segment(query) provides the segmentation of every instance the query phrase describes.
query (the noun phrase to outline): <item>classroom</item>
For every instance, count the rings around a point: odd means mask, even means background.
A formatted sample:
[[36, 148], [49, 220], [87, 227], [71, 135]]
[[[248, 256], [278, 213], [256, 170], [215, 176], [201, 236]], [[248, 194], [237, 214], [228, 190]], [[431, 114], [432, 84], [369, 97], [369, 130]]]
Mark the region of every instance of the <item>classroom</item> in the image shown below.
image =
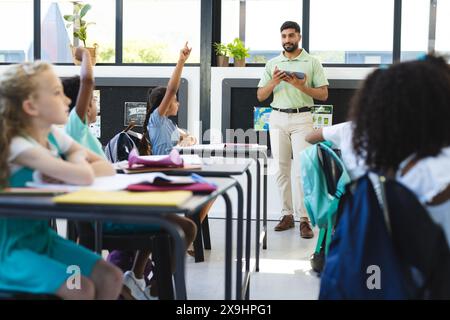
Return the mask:
[[[271, 301], [275, 303], [310, 300], [450, 300], [450, 35], [450, 0], [18, 0], [0, 0], [0, 300], [121, 300], [182, 301], [173, 310], [174, 314], [212, 316], [210, 301]], [[277, 312], [268, 305], [246, 311], [268, 316]], [[192, 306], [188, 300], [206, 303]]]

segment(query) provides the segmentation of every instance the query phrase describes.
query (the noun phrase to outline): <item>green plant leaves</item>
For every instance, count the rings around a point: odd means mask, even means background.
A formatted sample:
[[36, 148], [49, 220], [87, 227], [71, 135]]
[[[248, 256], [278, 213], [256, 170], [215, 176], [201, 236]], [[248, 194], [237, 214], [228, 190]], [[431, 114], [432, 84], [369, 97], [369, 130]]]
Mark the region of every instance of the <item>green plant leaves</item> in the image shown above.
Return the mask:
[[227, 47], [231, 57], [238, 60], [245, 59], [245, 58], [250, 56], [249, 53], [249, 48], [246, 48], [244, 44], [239, 38], [235, 38], [232, 42], [227, 45]]
[[63, 17], [66, 21], [73, 22], [75, 18], [75, 16], [73, 15], [64, 15]]
[[77, 38], [82, 41], [86, 48], [87, 31], [87, 27], [96, 23], [92, 22], [87, 22], [82, 19], [92, 7], [90, 4], [84, 4], [77, 2], [73, 2], [73, 10], [74, 14], [70, 15], [63, 15], [64, 19], [70, 23], [66, 24], [66, 28], [70, 28], [74, 24], [74, 29], [73, 34], [74, 38]]
[[91, 8], [91, 5], [89, 4], [87, 4], [83, 6], [80, 12], [80, 18], [83, 18], [86, 14]]

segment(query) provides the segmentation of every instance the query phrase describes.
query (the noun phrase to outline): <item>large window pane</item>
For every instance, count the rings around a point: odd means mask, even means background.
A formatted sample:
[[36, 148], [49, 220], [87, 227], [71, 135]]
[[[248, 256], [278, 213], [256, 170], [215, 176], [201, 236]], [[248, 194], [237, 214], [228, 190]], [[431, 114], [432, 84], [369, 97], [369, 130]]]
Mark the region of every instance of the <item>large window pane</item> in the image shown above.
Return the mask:
[[[44, 0], [41, 4], [41, 59], [57, 63], [68, 63], [72, 62], [72, 55], [70, 45], [84, 45], [73, 37], [73, 25], [67, 28], [67, 21], [63, 20], [63, 16], [73, 14], [74, 2], [65, 0], [55, 1]], [[97, 57], [97, 62], [114, 62], [115, 58], [115, 0], [98, 0], [96, 1], [77, 1], [80, 3], [89, 3], [92, 7], [83, 19], [87, 22], [93, 22], [94, 24], [88, 26], [87, 33], [86, 46], [91, 47], [98, 44]]]
[[246, 0], [246, 14], [245, 37], [246, 47], [249, 47], [251, 56], [248, 62], [265, 62], [266, 60], [279, 55], [282, 49], [280, 32], [280, 28], [283, 23], [288, 20], [294, 21], [302, 25], [302, 0]]
[[[438, 0], [437, 5], [436, 31], [436, 44], [435, 48], [438, 53], [450, 55], [450, 18], [449, 20], [450, 14], [450, 0]], [[447, 59], [450, 61], [450, 58]]]
[[401, 60], [411, 60], [415, 59], [420, 55], [426, 53], [428, 49], [429, 12], [430, 10], [430, 0], [402, 0], [402, 25]]
[[310, 30], [310, 52], [317, 56], [325, 63], [355, 63], [359, 64], [386, 63], [392, 63], [394, 0], [339, 0], [312, 0], [311, 5]]
[[0, 30], [1, 35], [0, 40], [0, 62], [20, 62], [33, 60], [33, 0], [0, 0]]
[[222, 0], [221, 13], [222, 11], [221, 22], [221, 42], [226, 44], [232, 42], [234, 38], [239, 37], [239, 30], [240, 8], [240, 0]]
[[188, 40], [189, 46], [193, 48], [188, 63], [198, 63], [200, 59], [200, 0], [126, 0], [124, 4], [123, 31], [124, 47], [123, 60], [127, 63], [176, 63], [179, 56], [179, 51]]

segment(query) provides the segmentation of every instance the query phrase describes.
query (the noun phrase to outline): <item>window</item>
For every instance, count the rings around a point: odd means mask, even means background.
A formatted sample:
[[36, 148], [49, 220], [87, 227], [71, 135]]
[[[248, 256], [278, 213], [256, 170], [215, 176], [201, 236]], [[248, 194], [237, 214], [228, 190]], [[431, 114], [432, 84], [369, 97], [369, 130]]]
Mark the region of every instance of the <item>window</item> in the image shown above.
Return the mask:
[[[56, 63], [71, 63], [73, 60], [70, 45], [84, 45], [73, 38], [73, 26], [66, 28], [67, 23], [62, 16], [73, 14], [74, 5], [72, 1], [63, 0], [59, 1], [54, 1], [44, 0], [41, 5], [41, 59]], [[93, 22], [93, 25], [88, 26], [87, 33], [86, 46], [92, 47], [95, 43], [99, 45], [96, 58], [97, 62], [114, 62], [115, 58], [115, 0], [99, 0], [90, 2], [84, 1], [77, 1], [81, 3], [89, 3], [92, 7], [83, 19], [87, 22]]]
[[239, 37], [240, 17], [240, 0], [222, 0], [221, 11], [222, 15], [221, 20], [221, 42], [225, 44], [232, 42], [234, 38]]
[[193, 48], [188, 63], [199, 63], [200, 59], [200, 0], [129, 0], [124, 1], [123, 30], [123, 63], [176, 63], [178, 59], [180, 50], [188, 40], [188, 46]]
[[[450, 0], [438, 0], [437, 3], [436, 31], [436, 40], [435, 49], [438, 53], [443, 54], [450, 55], [450, 19], [449, 21], [450, 13]], [[447, 57], [447, 59], [450, 63], [450, 57]]]
[[312, 0], [311, 4], [310, 23], [310, 51], [324, 63], [368, 64], [391, 63], [393, 59], [393, 34], [394, 0], [368, 0], [364, 1], [356, 0]]
[[251, 62], [265, 63], [268, 59], [278, 56], [283, 49], [281, 43], [280, 28], [283, 22], [290, 20], [296, 22], [302, 27], [302, 0], [247, 0], [246, 3], [245, 43], [246, 47], [249, 47], [251, 56], [247, 61]]
[[0, 63], [5, 62], [20, 62], [33, 60], [33, 0], [0, 0], [0, 28], [1, 32], [0, 51]]
[[429, 22], [430, 0], [402, 0], [402, 26], [401, 33], [402, 31], [401, 48], [401, 60], [411, 60], [415, 59], [420, 55], [426, 53], [428, 50], [428, 38]]

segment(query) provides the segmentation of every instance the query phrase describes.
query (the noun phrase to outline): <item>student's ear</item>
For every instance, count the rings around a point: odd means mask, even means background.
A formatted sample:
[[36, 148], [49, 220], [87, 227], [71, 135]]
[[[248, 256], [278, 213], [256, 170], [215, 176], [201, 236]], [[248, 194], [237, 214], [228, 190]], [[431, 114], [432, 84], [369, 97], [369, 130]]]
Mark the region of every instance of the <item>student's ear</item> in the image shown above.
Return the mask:
[[39, 113], [38, 109], [31, 99], [25, 99], [22, 104], [22, 108], [25, 113], [26, 114], [30, 116], [37, 116]]

